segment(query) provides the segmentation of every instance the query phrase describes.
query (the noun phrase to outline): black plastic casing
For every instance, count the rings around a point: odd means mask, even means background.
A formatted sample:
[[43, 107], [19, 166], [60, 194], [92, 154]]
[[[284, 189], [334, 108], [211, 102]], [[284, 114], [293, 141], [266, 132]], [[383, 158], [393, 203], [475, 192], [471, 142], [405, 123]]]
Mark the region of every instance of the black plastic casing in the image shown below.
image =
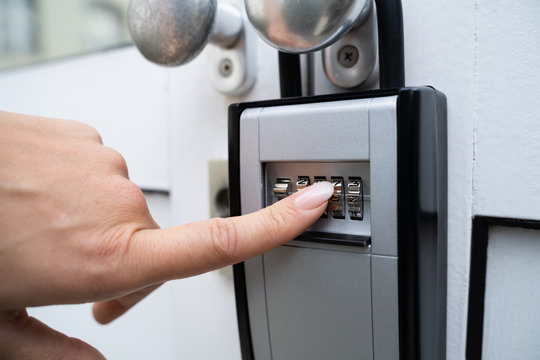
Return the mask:
[[[235, 104], [229, 106], [229, 187], [231, 216], [241, 215], [239, 122], [242, 112], [249, 108], [267, 107], [390, 96], [397, 96], [397, 127], [398, 231], [398, 270], [400, 359], [407, 360], [446, 359], [446, 280], [447, 258], [447, 154], [446, 97], [432, 87], [409, 88], [338, 94], [310, 97], [303, 97]], [[234, 264], [234, 277], [238, 324], [240, 336], [242, 359], [247, 360], [254, 359], [248, 311], [244, 263]]]

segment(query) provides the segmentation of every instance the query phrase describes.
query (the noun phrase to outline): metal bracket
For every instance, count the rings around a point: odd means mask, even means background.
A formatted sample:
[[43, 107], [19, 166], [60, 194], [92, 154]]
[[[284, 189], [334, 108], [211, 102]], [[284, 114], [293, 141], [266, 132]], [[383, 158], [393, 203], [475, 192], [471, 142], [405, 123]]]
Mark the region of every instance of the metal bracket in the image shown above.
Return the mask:
[[238, 39], [231, 47], [227, 48], [217, 45], [209, 44], [208, 49], [211, 82], [216, 89], [224, 94], [236, 96], [244, 94], [252, 88], [256, 80], [256, 71], [257, 63], [255, 34], [247, 24], [249, 23], [245, 13], [241, 11], [243, 25]]
[[324, 70], [329, 81], [335, 85], [344, 88], [350, 88], [358, 86], [365, 82], [370, 76], [375, 66], [377, 59], [377, 37], [374, 6], [371, 0], [370, 5], [369, 14], [362, 23], [358, 24], [340, 39], [330, 46], [324, 49], [322, 53]]

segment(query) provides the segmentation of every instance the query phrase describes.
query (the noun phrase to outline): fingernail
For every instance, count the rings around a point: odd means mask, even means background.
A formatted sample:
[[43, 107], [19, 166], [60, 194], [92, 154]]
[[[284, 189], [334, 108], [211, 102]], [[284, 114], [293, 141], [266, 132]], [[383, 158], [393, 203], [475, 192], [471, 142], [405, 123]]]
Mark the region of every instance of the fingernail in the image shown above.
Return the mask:
[[295, 204], [297, 208], [304, 210], [309, 210], [317, 208], [330, 198], [333, 194], [334, 188], [332, 184], [328, 182], [318, 182], [301, 191], [298, 195], [295, 200]]

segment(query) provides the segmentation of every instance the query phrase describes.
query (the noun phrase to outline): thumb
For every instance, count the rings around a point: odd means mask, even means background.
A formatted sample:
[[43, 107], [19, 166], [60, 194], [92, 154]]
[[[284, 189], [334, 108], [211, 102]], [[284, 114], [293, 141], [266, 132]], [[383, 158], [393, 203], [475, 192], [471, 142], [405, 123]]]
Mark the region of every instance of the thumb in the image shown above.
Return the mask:
[[318, 219], [322, 215], [333, 192], [333, 186], [328, 182], [318, 182], [268, 207], [247, 215], [222, 219], [212, 219], [166, 229], [148, 229], [135, 232], [131, 237], [124, 264], [123, 277], [124, 284], [116, 284], [126, 290], [139, 288], [168, 280], [191, 276], [232, 264], [268, 251], [295, 238]]
[[30, 360], [35, 359], [70, 359], [93, 360], [104, 360], [105, 358], [94, 348], [78, 339], [71, 338], [63, 334], [52, 329], [36, 319], [28, 316], [26, 310], [20, 310], [18, 311], [4, 311], [0, 312], [0, 359], [26, 359]]

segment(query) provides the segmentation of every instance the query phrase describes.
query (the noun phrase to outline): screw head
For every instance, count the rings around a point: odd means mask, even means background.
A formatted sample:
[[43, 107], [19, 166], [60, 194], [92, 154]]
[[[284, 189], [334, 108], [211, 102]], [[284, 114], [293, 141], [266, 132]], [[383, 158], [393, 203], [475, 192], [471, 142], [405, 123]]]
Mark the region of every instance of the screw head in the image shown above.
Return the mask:
[[345, 45], [339, 50], [338, 55], [338, 62], [344, 67], [349, 68], [353, 66], [358, 62], [359, 58], [359, 51], [357, 47], [350, 45]]
[[233, 64], [231, 60], [227, 58], [225, 59], [223, 59], [219, 64], [219, 72], [221, 76], [226, 77], [230, 76], [232, 74], [233, 70]]

